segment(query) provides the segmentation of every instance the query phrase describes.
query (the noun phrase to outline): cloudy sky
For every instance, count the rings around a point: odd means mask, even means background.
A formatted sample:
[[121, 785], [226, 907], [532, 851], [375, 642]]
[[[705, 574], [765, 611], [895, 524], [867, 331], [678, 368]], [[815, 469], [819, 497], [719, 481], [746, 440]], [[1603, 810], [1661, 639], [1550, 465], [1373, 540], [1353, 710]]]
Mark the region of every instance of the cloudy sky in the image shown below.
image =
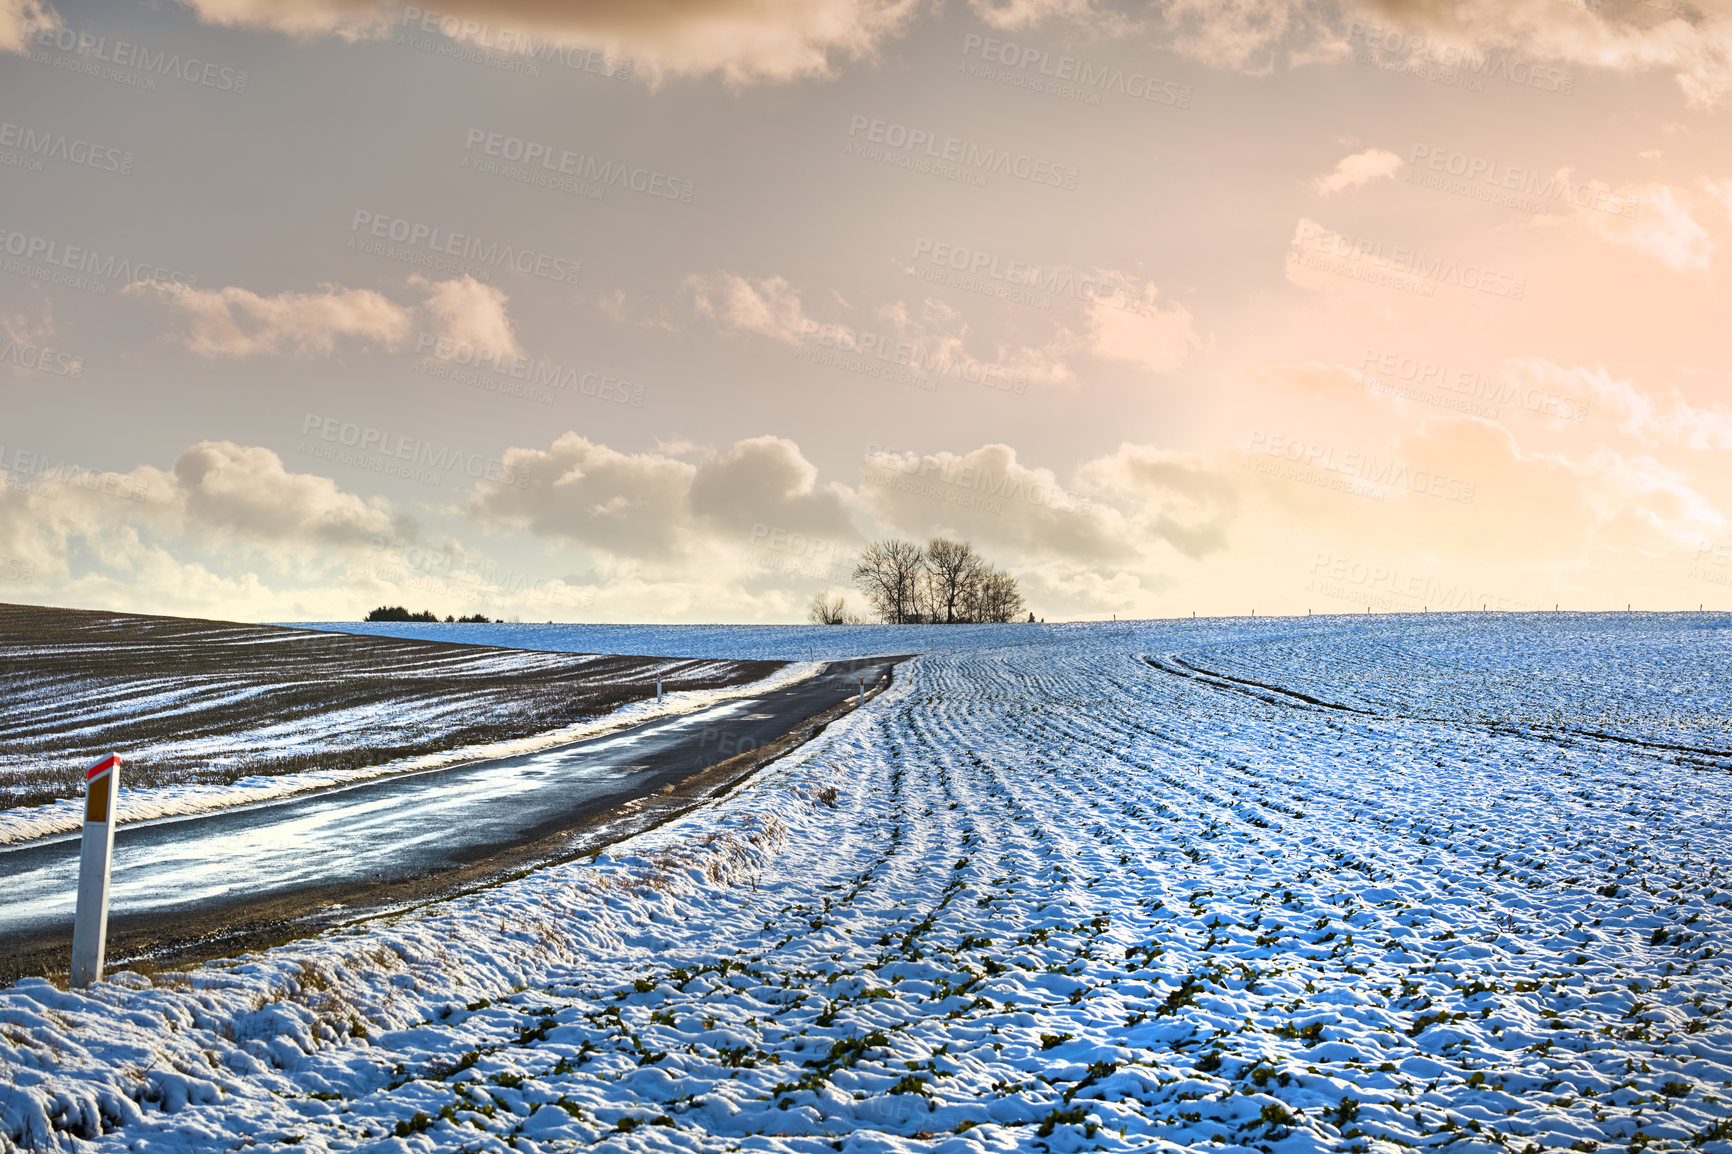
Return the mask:
[[795, 621], [815, 592], [846, 587], [851, 553], [876, 536], [960, 535], [1016, 574], [1037, 614], [1068, 618], [1541, 607], [1732, 607], [1732, 3], [1727, 0], [1166, 0], [1122, 7], [1088, 0], [675, 0], [635, 3], [188, 0], [0, 0], [0, 600], [264, 620], [353, 618], [381, 602], [543, 621]]

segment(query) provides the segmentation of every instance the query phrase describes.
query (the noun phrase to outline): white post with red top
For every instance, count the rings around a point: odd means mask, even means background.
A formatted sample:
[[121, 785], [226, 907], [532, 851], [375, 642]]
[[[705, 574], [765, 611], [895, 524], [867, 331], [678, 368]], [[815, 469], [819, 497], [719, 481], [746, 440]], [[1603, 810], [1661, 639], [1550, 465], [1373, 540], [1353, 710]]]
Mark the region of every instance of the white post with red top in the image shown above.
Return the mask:
[[111, 754], [90, 768], [86, 775], [86, 810], [83, 828], [79, 885], [75, 918], [70, 976], [73, 987], [83, 987], [101, 979], [106, 941], [106, 921], [119, 772], [121, 757]]

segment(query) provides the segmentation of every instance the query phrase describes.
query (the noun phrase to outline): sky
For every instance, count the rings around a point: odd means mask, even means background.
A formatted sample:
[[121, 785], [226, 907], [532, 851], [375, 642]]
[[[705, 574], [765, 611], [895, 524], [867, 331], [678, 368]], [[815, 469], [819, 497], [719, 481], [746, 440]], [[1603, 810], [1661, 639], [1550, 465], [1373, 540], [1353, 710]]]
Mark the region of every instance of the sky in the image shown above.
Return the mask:
[[354, 619], [381, 603], [533, 621], [798, 622], [814, 594], [847, 590], [857, 550], [880, 538], [962, 538], [1014, 575], [1043, 619], [1569, 608], [1732, 609], [1732, 0], [1219, 0], [1115, 6], [1088, 0], [703, 0], [624, 3], [193, 0], [0, 0], [0, 601], [265, 621]]

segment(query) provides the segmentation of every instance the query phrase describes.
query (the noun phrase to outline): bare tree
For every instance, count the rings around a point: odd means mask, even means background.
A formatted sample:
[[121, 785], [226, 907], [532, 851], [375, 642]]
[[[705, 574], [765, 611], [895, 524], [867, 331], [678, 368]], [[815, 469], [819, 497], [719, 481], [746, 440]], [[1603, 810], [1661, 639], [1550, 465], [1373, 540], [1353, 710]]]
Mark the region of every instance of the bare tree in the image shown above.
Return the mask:
[[1009, 623], [1027, 608], [1013, 576], [995, 567], [985, 566], [975, 587], [971, 615], [974, 620], [984, 623]]
[[[873, 543], [862, 553], [853, 573], [855, 585], [864, 593], [877, 619], [887, 624], [932, 623], [1006, 623], [1014, 620], [1027, 608], [1014, 577], [984, 561], [969, 543], [936, 537], [924, 548], [895, 539]], [[818, 621], [819, 599], [814, 601], [811, 620]]]
[[968, 590], [978, 580], [983, 564], [971, 545], [943, 538], [933, 538], [925, 549], [930, 619], [937, 623], [953, 623], [966, 618], [965, 608]]
[[815, 595], [808, 609], [808, 622], [817, 625], [850, 625], [859, 623], [859, 619], [847, 609], [844, 597], [840, 593], [831, 598], [821, 593]]
[[856, 585], [865, 596], [880, 620], [889, 624], [907, 624], [919, 619], [921, 586], [925, 565], [923, 550], [915, 544], [895, 539], [871, 543], [861, 554], [852, 576]]

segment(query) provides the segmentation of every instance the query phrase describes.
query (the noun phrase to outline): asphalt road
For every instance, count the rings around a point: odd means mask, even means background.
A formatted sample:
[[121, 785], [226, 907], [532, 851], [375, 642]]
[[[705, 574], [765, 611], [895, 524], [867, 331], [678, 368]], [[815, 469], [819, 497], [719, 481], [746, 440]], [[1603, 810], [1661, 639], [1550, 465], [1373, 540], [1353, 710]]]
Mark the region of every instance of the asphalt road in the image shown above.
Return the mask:
[[[773, 742], [857, 693], [862, 675], [869, 690], [887, 676], [899, 657], [829, 663], [822, 674], [788, 687], [526, 755], [460, 764], [211, 813], [122, 825], [116, 829], [110, 897], [110, 959], [153, 955], [189, 956], [186, 946], [242, 942], [248, 927], [281, 927], [305, 919], [311, 909], [355, 913], [434, 893], [441, 878], [460, 877], [477, 885], [489, 880], [476, 863], [525, 861], [512, 847], [550, 847], [632, 799], [651, 798], [706, 769]], [[70, 948], [80, 844], [74, 835], [0, 849], [0, 980], [42, 971]]]

